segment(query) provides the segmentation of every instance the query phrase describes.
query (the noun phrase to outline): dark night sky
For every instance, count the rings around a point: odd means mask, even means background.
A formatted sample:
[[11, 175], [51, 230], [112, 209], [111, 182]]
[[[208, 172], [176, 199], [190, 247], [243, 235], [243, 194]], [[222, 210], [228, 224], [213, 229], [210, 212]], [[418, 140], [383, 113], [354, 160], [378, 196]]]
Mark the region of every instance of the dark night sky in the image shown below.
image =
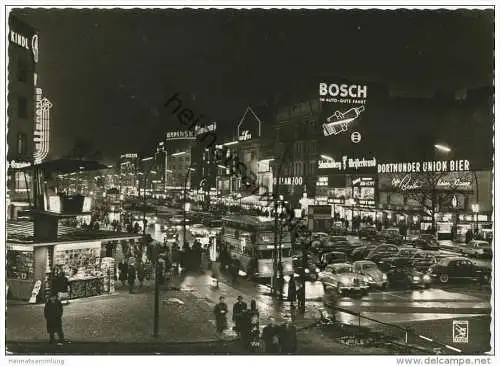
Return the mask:
[[233, 126], [248, 104], [259, 103], [273, 95], [287, 92], [297, 80], [305, 80], [316, 75], [336, 75], [357, 80], [386, 83], [392, 88], [413, 91], [431, 89], [449, 90], [493, 84], [493, 11], [432, 12], [428, 11], [246, 11], [117, 11], [39, 10], [14, 11], [23, 20], [36, 28], [40, 35], [40, 54], [39, 75], [42, 86], [54, 104], [52, 112], [52, 155], [56, 156], [68, 152], [76, 136], [92, 138], [108, 160], [115, 159], [120, 152], [144, 151], [145, 146], [159, 140], [165, 130], [179, 128], [179, 122], [168, 117], [161, 106], [175, 90], [195, 94], [197, 99], [190, 105], [195, 112], [206, 115], [222, 124]]

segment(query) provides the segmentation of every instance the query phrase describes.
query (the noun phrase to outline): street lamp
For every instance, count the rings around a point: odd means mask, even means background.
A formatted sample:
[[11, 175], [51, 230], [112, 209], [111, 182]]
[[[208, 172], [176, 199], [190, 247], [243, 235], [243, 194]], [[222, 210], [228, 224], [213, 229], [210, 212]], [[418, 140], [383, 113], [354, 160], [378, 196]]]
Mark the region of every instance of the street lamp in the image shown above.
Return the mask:
[[438, 150], [442, 152], [448, 153], [451, 152], [451, 148], [448, 147], [444, 145], [440, 144], [435, 144], [434, 147]]

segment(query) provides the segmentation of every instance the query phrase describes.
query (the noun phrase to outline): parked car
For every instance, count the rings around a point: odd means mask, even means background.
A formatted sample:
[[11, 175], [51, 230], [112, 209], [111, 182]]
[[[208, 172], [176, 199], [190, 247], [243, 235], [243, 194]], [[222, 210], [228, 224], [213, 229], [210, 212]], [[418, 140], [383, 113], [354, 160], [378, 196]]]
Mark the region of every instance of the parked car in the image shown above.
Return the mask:
[[358, 233], [360, 239], [369, 239], [374, 240], [377, 238], [378, 232], [375, 226], [367, 226], [362, 228], [361, 228]]
[[328, 265], [333, 264], [343, 263], [347, 262], [347, 256], [344, 252], [334, 251], [325, 251], [327, 252], [322, 252], [320, 255], [319, 267], [323, 269]]
[[387, 275], [380, 270], [374, 262], [367, 260], [363, 260], [361, 261], [357, 261], [353, 263], [353, 271], [362, 275], [366, 276], [368, 280], [368, 284], [372, 287], [383, 288], [383, 289], [387, 288]]
[[488, 283], [491, 279], [491, 269], [487, 267], [478, 266], [472, 263], [468, 258], [462, 257], [448, 257], [440, 259], [440, 261], [429, 268], [428, 273], [431, 276], [432, 280], [442, 283], [447, 283], [451, 280], [468, 280], [477, 281], [483, 283]]
[[418, 251], [410, 258], [411, 264], [413, 267], [420, 271], [428, 272], [427, 271], [430, 266], [434, 265], [435, 264], [439, 261], [438, 257], [433, 253], [421, 251]]
[[398, 257], [408, 258], [408, 259], [412, 258], [415, 254], [421, 252], [421, 250], [420, 249], [408, 246], [403, 246], [405, 247], [400, 247], [398, 254]]
[[377, 234], [377, 240], [383, 242], [391, 244], [401, 244], [403, 240], [403, 236], [399, 233], [399, 229], [397, 228], [386, 228]]
[[376, 247], [371, 251], [370, 251], [366, 257], [367, 260], [372, 261], [378, 264], [378, 262], [382, 261], [383, 258], [394, 257], [398, 255], [399, 251], [399, 247], [392, 244], [381, 244]]
[[471, 240], [470, 242], [465, 244], [461, 249], [461, 253], [464, 255], [477, 258], [492, 258], [492, 245], [488, 241], [482, 240]]
[[339, 263], [337, 264], [333, 264], [327, 265], [324, 271], [320, 272], [319, 277], [325, 288], [334, 287], [340, 295], [342, 295], [347, 292], [358, 292], [364, 295], [368, 294], [369, 288], [368, 277], [354, 271], [352, 265], [345, 263]]
[[391, 264], [391, 268], [388, 270], [387, 275], [389, 286], [393, 287], [412, 288], [429, 288], [431, 281], [431, 277], [426, 273], [420, 271], [413, 267], [409, 258], [398, 257], [400, 258], [394, 258]]
[[322, 251], [329, 250], [342, 252], [347, 254], [347, 255], [351, 253], [355, 247], [355, 246], [350, 243], [349, 242], [346, 236], [330, 236], [321, 240], [320, 249]]
[[[305, 279], [309, 281], [314, 281], [318, 280], [318, 275], [321, 269], [316, 265], [316, 261], [314, 257], [309, 254], [306, 260], [306, 265], [304, 271]], [[292, 256], [293, 269], [295, 273], [300, 274], [302, 273], [303, 265], [303, 259], [302, 254]]]
[[367, 244], [354, 248], [352, 252], [351, 252], [349, 256], [351, 260], [351, 261], [355, 261], [365, 259], [369, 253], [379, 245], [380, 244], [373, 243], [371, 244]]
[[426, 234], [424, 234], [419, 237], [413, 241], [413, 245], [417, 248], [425, 250], [439, 250], [440, 247], [438, 242], [434, 235]]

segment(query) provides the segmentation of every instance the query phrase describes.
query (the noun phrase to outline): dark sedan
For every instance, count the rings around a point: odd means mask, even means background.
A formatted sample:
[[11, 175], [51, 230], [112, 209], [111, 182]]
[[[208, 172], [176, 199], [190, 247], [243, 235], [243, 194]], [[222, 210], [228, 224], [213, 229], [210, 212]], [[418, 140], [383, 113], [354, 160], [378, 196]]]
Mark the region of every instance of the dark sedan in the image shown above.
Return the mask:
[[407, 258], [403, 258], [399, 257], [401, 258], [396, 258], [392, 261], [390, 266], [391, 268], [387, 271], [387, 275], [389, 286], [394, 287], [407, 289], [408, 288], [428, 288], [431, 282], [431, 277], [429, 274], [419, 271], [411, 265], [411, 261]]
[[421, 236], [414, 241], [413, 244], [416, 248], [426, 250], [439, 250], [440, 246], [439, 247], [439, 242], [432, 236]]
[[345, 253], [344, 252], [332, 251], [327, 251], [320, 254], [320, 258], [319, 263], [320, 268], [323, 269], [328, 265], [333, 264], [344, 263], [347, 261], [347, 257]]
[[491, 269], [487, 267], [478, 266], [472, 263], [468, 258], [462, 257], [446, 257], [448, 258], [443, 258], [437, 263], [433, 265], [429, 268], [428, 273], [434, 282], [447, 283], [452, 280], [457, 280], [455, 281], [463, 280], [474, 281], [482, 283], [489, 283], [491, 279]]
[[315, 262], [316, 262], [315, 258], [310, 256], [307, 257], [306, 264], [303, 269], [303, 262], [302, 255], [297, 255], [292, 257], [293, 268], [295, 273], [300, 274], [302, 273], [302, 270], [304, 270], [305, 279], [309, 281], [314, 281], [318, 280], [318, 276], [320, 269]]

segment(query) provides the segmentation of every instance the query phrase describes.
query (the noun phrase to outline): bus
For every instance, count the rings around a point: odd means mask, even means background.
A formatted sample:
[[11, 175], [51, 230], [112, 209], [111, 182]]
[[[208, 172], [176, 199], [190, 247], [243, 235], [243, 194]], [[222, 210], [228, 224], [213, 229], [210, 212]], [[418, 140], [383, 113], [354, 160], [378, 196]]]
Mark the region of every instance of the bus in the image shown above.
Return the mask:
[[[244, 272], [249, 278], [271, 278], [273, 275], [273, 255], [275, 247], [275, 230], [274, 219], [259, 217], [242, 215], [242, 216], [233, 215], [222, 218], [223, 233], [222, 240], [224, 245], [232, 257], [236, 257], [240, 264], [240, 270]], [[281, 234], [281, 260], [283, 271], [283, 275], [292, 276], [294, 272], [292, 262], [292, 248], [290, 234], [286, 229]]]

